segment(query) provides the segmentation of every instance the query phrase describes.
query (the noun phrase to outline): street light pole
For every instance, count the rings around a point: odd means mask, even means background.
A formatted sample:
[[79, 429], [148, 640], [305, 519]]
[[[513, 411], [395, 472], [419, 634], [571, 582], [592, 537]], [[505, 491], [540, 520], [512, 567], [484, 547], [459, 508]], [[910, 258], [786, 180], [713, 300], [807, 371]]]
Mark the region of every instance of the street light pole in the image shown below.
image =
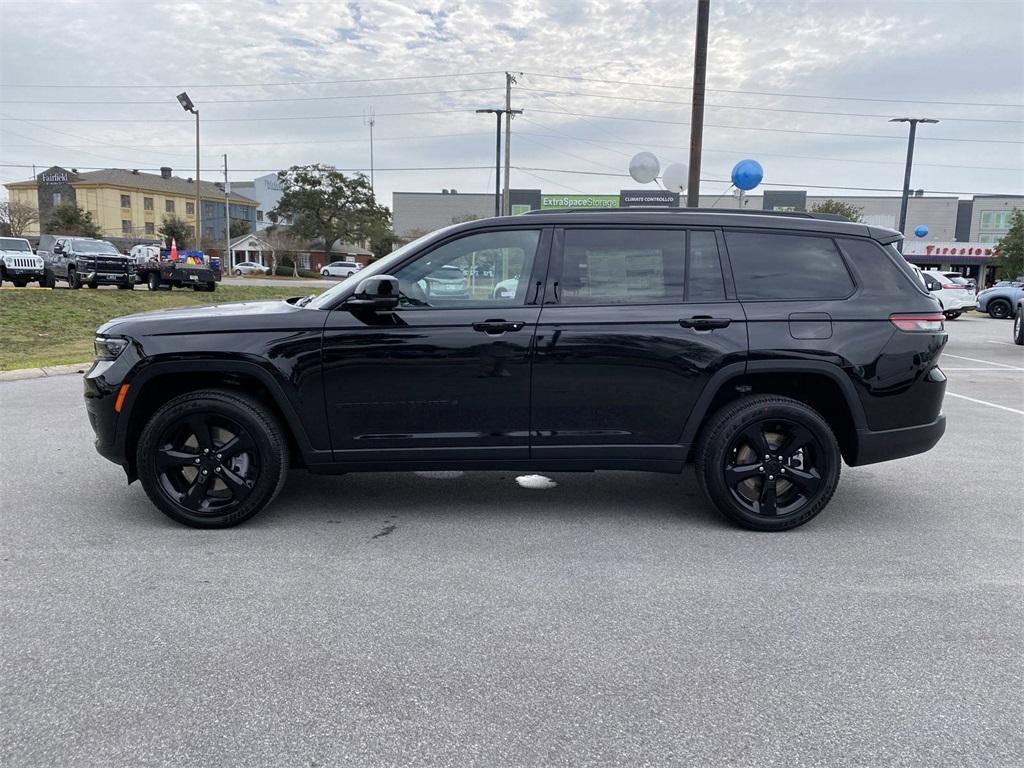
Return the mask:
[[487, 113], [493, 113], [496, 117], [496, 148], [495, 171], [495, 217], [501, 216], [501, 122], [503, 110], [499, 109], [477, 109], [476, 113], [480, 114]]
[[902, 117], [890, 119], [890, 122], [902, 122], [909, 123], [909, 132], [904, 181], [901, 203], [898, 230], [905, 234], [911, 175], [917, 124], [921, 123], [930, 124], [939, 123], [938, 119], [924, 118], [912, 118]]
[[200, 181], [200, 144], [199, 121], [199, 111], [185, 91], [177, 95], [177, 99], [184, 110], [194, 114], [196, 122], [196, 146], [195, 209], [195, 248], [201, 251], [201, 204]]

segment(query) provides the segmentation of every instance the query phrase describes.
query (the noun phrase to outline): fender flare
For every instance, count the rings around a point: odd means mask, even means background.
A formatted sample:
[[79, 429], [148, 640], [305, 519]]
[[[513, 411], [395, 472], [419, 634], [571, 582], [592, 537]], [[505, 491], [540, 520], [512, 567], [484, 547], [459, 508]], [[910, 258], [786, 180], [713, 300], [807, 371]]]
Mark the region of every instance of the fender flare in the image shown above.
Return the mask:
[[684, 445], [691, 445], [696, 440], [701, 426], [707, 416], [715, 396], [733, 381], [746, 375], [764, 373], [805, 373], [826, 376], [838, 385], [857, 431], [868, 428], [862, 404], [850, 379], [837, 365], [822, 361], [800, 360], [766, 360], [735, 363], [725, 366], [714, 374], [704, 388], [686, 422], [680, 441]]

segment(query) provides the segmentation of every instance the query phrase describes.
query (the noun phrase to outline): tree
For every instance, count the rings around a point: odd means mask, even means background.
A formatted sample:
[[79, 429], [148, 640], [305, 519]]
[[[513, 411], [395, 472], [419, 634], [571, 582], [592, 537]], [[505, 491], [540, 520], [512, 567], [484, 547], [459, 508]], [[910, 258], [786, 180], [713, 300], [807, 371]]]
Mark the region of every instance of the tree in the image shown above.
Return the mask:
[[49, 212], [44, 227], [46, 232], [52, 234], [67, 235], [98, 238], [102, 235], [101, 228], [93, 221], [91, 213], [79, 208], [76, 203], [70, 201], [54, 206]]
[[18, 201], [0, 203], [0, 230], [10, 236], [19, 237], [23, 235], [28, 228], [39, 220], [38, 210], [32, 205]]
[[231, 240], [251, 233], [251, 225], [249, 221], [242, 219], [233, 219], [230, 223], [229, 232]]
[[996, 258], [997, 278], [1015, 280], [1024, 274], [1024, 212], [1018, 209], [1014, 209], [1012, 216], [1009, 230], [997, 244], [998, 254]]
[[368, 180], [363, 174], [349, 178], [331, 166], [316, 164], [296, 167], [277, 173], [283, 191], [280, 201], [272, 213], [272, 221], [291, 217], [293, 235], [311, 240], [322, 238], [328, 251], [336, 240], [353, 243], [359, 243], [382, 231], [390, 230], [391, 216], [389, 209], [376, 203]]
[[194, 233], [194, 226], [178, 216], [172, 215], [165, 215], [160, 228], [160, 234], [169, 246], [172, 238], [178, 248], [188, 248]]
[[832, 199], [828, 199], [820, 203], [815, 204], [811, 208], [811, 213], [819, 213], [836, 214], [844, 217], [854, 222], [860, 222], [863, 212], [863, 208]]

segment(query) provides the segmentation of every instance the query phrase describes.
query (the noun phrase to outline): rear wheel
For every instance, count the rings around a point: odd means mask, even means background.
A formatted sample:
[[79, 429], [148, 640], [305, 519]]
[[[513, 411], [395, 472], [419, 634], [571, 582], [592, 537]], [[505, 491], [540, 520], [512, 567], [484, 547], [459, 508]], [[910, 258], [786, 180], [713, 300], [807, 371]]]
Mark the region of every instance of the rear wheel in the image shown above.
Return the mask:
[[988, 311], [991, 317], [997, 319], [1005, 319], [1011, 316], [1012, 309], [1010, 304], [1008, 301], [1001, 299], [997, 299], [990, 302], [988, 306]]
[[724, 516], [741, 526], [760, 531], [780, 531], [794, 528], [812, 519], [827, 505], [837, 486], [840, 474], [841, 457], [834, 435], [826, 422], [816, 411], [801, 402], [780, 396], [748, 397], [728, 404], [713, 415], [703, 433], [697, 460], [697, 476], [703, 490]]
[[1019, 307], [1014, 320], [1014, 325], [1013, 340], [1016, 345], [1024, 345], [1024, 307]]
[[160, 276], [156, 273], [150, 273], [147, 279], [147, 286], [148, 290], [152, 291], [156, 291], [160, 289], [161, 285], [161, 281]]
[[242, 271], [239, 269], [235, 269], [233, 274], [236, 276], [240, 276], [242, 275]]
[[956, 320], [961, 316], [962, 312], [958, 311], [952, 311], [944, 313], [945, 318], [949, 320]]
[[288, 446], [285, 436], [276, 420], [256, 401], [242, 394], [218, 390], [187, 393], [166, 403], [150, 419], [143, 430], [137, 450], [138, 475], [148, 496], [162, 512], [178, 522], [197, 528], [224, 528], [244, 522], [266, 507], [279, 492], [285, 481], [288, 465]]

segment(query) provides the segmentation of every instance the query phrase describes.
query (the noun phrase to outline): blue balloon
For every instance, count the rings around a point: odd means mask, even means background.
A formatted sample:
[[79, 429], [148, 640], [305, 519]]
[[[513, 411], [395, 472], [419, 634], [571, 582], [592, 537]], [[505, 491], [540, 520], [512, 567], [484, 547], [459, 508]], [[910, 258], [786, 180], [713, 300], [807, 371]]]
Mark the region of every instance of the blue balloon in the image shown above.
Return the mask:
[[918, 225], [914, 231], [914, 234], [919, 238], [923, 238], [927, 236], [929, 231], [928, 227], [925, 225]]
[[737, 188], [745, 191], [753, 189], [761, 183], [764, 173], [762, 166], [757, 161], [750, 159], [744, 159], [737, 163], [732, 170], [731, 177], [732, 182]]

